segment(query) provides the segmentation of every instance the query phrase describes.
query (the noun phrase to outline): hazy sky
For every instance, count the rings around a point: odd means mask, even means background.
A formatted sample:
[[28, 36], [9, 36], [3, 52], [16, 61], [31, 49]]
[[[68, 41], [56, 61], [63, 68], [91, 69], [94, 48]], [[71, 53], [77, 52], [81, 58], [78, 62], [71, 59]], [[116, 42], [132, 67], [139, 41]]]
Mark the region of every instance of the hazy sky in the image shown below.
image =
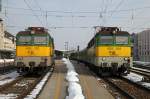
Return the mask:
[[75, 49], [79, 44], [81, 48], [81, 49], [85, 47], [89, 40], [93, 37], [94, 33], [94, 29], [93, 26], [117, 26], [122, 28], [120, 29], [127, 31], [131, 33], [135, 32], [139, 32], [145, 29], [150, 27], [150, 0], [3, 0], [2, 4], [3, 8], [1, 13], [0, 14], [0, 15], [4, 20], [5, 25], [7, 30], [13, 34], [15, 35], [18, 31], [23, 30], [29, 26], [40, 26], [48, 28], [51, 34], [55, 41], [55, 45], [56, 49], [63, 50], [64, 50], [64, 48], [65, 42], [69, 42], [69, 48], [71, 49]]

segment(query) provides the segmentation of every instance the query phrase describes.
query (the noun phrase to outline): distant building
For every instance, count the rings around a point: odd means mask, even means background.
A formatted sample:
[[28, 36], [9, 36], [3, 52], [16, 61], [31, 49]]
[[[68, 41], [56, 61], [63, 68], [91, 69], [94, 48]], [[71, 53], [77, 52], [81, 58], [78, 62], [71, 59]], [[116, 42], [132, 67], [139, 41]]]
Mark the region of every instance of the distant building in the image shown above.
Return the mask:
[[136, 46], [138, 46], [138, 56], [140, 61], [150, 62], [150, 30], [146, 30], [144, 31], [143, 31], [137, 34], [137, 42], [136, 40], [137, 44]]
[[15, 36], [14, 36], [10, 33], [6, 31], [5, 30], [3, 23], [3, 21], [4, 20], [0, 19], [0, 58], [5, 58], [9, 56], [10, 54], [11, 53], [15, 51], [16, 47], [15, 40]]
[[138, 35], [134, 33], [132, 34], [131, 35], [131, 40], [133, 45], [132, 48], [132, 53], [133, 59], [134, 61], [138, 61], [139, 60], [138, 49]]

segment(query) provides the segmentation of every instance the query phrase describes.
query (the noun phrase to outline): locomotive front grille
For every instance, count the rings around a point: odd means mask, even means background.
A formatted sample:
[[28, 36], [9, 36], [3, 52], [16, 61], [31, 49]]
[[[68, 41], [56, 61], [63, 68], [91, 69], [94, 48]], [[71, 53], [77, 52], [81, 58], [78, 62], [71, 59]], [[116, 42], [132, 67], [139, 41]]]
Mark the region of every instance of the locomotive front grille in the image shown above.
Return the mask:
[[17, 66], [20, 67], [24, 66], [23, 62], [17, 62]]
[[118, 63], [111, 63], [111, 66], [114, 68], [118, 67]]
[[108, 63], [102, 63], [103, 68], [104, 67], [107, 67]]
[[35, 67], [33, 66], [35, 66], [35, 62], [29, 62], [29, 66]]

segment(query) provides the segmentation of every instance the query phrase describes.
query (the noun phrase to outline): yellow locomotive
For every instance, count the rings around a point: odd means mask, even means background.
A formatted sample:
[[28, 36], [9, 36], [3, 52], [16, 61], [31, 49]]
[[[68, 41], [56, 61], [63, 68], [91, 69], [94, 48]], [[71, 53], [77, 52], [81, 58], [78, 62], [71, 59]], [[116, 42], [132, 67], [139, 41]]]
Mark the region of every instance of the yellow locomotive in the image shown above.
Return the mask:
[[51, 67], [54, 63], [54, 43], [53, 39], [48, 32], [48, 30], [43, 27], [30, 27], [24, 31], [20, 31], [16, 36], [16, 55], [15, 64], [19, 71], [37, 71], [44, 68]]
[[82, 62], [90, 64], [90, 66], [89, 67], [93, 69], [97, 72], [103, 75], [108, 74], [120, 75], [129, 73], [129, 69], [132, 65], [131, 47], [130, 35], [129, 33], [125, 31], [121, 31], [116, 27], [101, 27], [99, 31], [96, 34], [90, 41], [88, 44], [87, 48], [86, 48], [83, 50], [71, 54], [70, 58], [75, 59]]

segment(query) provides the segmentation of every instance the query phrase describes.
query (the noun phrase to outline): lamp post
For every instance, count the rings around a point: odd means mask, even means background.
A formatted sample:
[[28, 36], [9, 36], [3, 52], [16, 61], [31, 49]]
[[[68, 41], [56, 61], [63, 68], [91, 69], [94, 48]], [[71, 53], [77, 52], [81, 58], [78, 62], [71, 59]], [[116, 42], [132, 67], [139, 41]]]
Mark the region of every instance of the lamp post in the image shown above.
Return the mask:
[[68, 56], [68, 42], [65, 42], [65, 46], [64, 44], [65, 48], [65, 53], [64, 53], [67, 58]]

